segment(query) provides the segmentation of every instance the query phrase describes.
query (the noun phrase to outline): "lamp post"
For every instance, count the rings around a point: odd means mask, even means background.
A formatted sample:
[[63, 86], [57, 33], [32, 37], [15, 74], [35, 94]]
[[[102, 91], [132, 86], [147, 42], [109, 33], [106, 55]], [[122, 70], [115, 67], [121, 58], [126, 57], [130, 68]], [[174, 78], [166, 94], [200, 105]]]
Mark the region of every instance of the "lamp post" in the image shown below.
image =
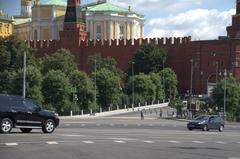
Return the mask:
[[132, 65], [132, 78], [133, 76], [132, 83], [132, 104], [134, 108], [135, 99], [134, 98], [134, 81], [135, 83], [134, 78], [134, 66], [135, 62], [133, 60]]
[[23, 63], [23, 95], [22, 93], [24, 99], [26, 96], [26, 52], [24, 52]]
[[194, 60], [192, 59], [190, 60], [191, 66], [191, 71], [190, 84], [190, 103], [189, 107], [190, 105], [189, 109], [191, 114], [191, 119], [192, 117], [192, 94], [193, 80], [193, 64]]
[[[223, 73], [224, 79], [224, 101], [223, 105], [224, 103], [223, 108], [223, 117], [225, 121], [226, 117], [226, 103], [227, 93], [226, 95], [227, 92], [226, 91], [227, 87], [226, 89], [227, 85], [227, 82], [226, 77], [229, 76], [227, 75], [232, 76], [232, 74], [229, 70], [228, 72], [226, 68]], [[221, 76], [221, 71], [220, 74]]]
[[96, 78], [97, 80], [96, 73], [96, 59], [94, 59], [94, 70], [95, 74], [94, 79], [94, 115], [96, 111], [96, 99], [97, 98], [96, 95], [97, 97], [96, 92], [97, 94], [96, 90], [97, 92], [96, 88], [97, 90], [96, 86], [97, 88], [96, 83]]
[[218, 71], [219, 63], [220, 62], [216, 61], [216, 84], [217, 86], [218, 76]]

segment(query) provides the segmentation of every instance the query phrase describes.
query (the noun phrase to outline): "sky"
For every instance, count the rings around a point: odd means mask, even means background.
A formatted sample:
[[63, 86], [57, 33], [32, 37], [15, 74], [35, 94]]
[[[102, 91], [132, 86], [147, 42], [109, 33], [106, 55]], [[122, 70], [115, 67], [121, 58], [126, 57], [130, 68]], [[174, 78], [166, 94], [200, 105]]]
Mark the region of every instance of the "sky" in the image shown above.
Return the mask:
[[[197, 40], [216, 39], [220, 36], [226, 36], [226, 26], [231, 25], [231, 18], [234, 13], [235, 15], [236, 0], [109, 0], [107, 1], [120, 6], [126, 7], [130, 6], [137, 12], [141, 14], [145, 15], [145, 37], [173, 37], [192, 36], [193, 39]], [[6, 12], [10, 15], [16, 15], [20, 14], [20, 0], [0, 0], [0, 8]], [[84, 4], [92, 2], [97, 0], [81, 0]], [[43, 1], [48, 1], [46, 0], [40, 0]]]

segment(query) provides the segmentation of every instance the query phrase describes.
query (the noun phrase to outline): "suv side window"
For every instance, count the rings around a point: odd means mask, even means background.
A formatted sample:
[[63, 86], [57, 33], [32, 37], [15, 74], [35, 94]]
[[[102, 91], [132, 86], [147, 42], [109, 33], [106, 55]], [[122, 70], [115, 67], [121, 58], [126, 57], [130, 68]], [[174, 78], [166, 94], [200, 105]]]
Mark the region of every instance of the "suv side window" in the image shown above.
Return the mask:
[[10, 105], [9, 100], [9, 99], [5, 97], [1, 97], [0, 95], [0, 112], [1, 112], [9, 110]]
[[26, 110], [25, 105], [24, 107], [23, 100], [21, 99], [11, 98], [10, 101], [12, 111], [23, 112], [27, 111]]
[[24, 99], [24, 104], [28, 111], [33, 112], [39, 107], [34, 101], [27, 99], [25, 101]]

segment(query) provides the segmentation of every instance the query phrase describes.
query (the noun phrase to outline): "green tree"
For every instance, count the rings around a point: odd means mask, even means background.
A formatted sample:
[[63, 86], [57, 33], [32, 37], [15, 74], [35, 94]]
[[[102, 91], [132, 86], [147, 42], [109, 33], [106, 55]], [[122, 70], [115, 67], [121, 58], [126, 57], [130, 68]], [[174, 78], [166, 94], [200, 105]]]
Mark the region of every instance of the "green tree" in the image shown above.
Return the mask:
[[0, 39], [0, 71], [9, 70], [13, 70], [17, 71], [19, 69], [23, 68], [23, 56], [25, 51], [26, 53], [27, 61], [27, 65], [35, 65], [35, 59], [33, 55], [34, 51], [33, 49], [28, 49], [25, 43], [25, 42], [16, 37], [16, 36], [13, 35], [6, 38]]
[[103, 109], [106, 110], [111, 104], [115, 105], [119, 103], [120, 97], [122, 93], [122, 91], [120, 88], [121, 77], [113, 72], [105, 68], [103, 68], [98, 70], [97, 69], [96, 73], [93, 73], [93, 78], [96, 74], [96, 81], [98, 92], [98, 102]]
[[72, 71], [77, 70], [77, 66], [75, 62], [74, 61], [74, 57], [68, 50], [64, 49], [58, 49], [57, 52], [49, 56], [46, 56], [43, 60], [42, 62], [38, 62], [38, 63], [42, 63], [42, 73], [45, 75], [48, 71], [49, 70], [59, 70], [67, 75], [69, 75]]
[[176, 109], [177, 111], [177, 116], [179, 116], [179, 114], [182, 118], [183, 114], [182, 110], [184, 106], [183, 101], [179, 100], [181, 99], [176, 98], [172, 100], [171, 100], [169, 104], [169, 106], [170, 106]]
[[100, 54], [95, 54], [97, 55], [90, 56], [89, 58], [91, 66], [92, 66], [92, 70], [94, 70], [95, 62], [96, 60], [96, 68], [98, 69], [102, 69], [104, 68], [113, 72], [122, 76], [122, 71], [120, 70], [116, 67], [117, 63], [115, 59], [111, 57], [102, 58]]
[[17, 74], [16, 71], [12, 70], [14, 71], [5, 70], [2, 72], [0, 72], [0, 94], [10, 94], [12, 89], [12, 85], [13, 81]]
[[[33, 66], [28, 66], [26, 69], [26, 97], [34, 99], [40, 104], [43, 102], [43, 96], [41, 91], [42, 81], [42, 77], [41, 73], [39, 69]], [[11, 94], [20, 95], [22, 95], [23, 85], [23, 69], [19, 69], [11, 81]]]
[[165, 99], [164, 89], [163, 85], [163, 81], [160, 75], [161, 74], [155, 73], [150, 73], [150, 76], [153, 83], [156, 87], [156, 94], [155, 99], [161, 101], [164, 99]]
[[140, 73], [140, 74], [130, 78], [128, 84], [129, 95], [130, 95], [132, 99], [132, 85], [134, 80], [134, 90], [135, 96], [134, 94], [135, 100], [135, 105], [139, 103], [150, 102], [155, 100], [156, 94], [156, 87], [151, 79], [151, 77], [142, 73]]
[[142, 46], [138, 49], [133, 60], [135, 62], [134, 67], [134, 71], [136, 75], [140, 73], [143, 73], [148, 74], [148, 73], [157, 71], [163, 68], [165, 66], [163, 66], [167, 57], [167, 51], [164, 49], [159, 48], [153, 44], [146, 44]]
[[81, 72], [81, 71], [76, 70], [70, 74], [70, 82], [73, 88], [76, 88], [76, 93], [78, 97], [78, 99], [77, 103], [79, 107], [79, 110], [84, 110], [86, 111], [91, 109], [92, 107], [93, 109], [94, 95], [94, 88], [93, 83], [90, 78], [89, 78], [85, 72]]
[[62, 114], [65, 111], [69, 110], [71, 103], [69, 99], [70, 99], [71, 89], [71, 85], [67, 76], [62, 72], [58, 70], [57, 71], [53, 70], [50, 70], [46, 75], [43, 81], [42, 87], [42, 91], [45, 99], [45, 104], [50, 107], [55, 108], [56, 111], [57, 109], [57, 112]]
[[171, 99], [171, 100], [175, 98], [177, 94], [177, 83], [178, 85], [177, 77], [174, 71], [170, 68], [164, 68], [164, 69], [159, 72], [159, 73], [162, 78], [164, 88], [165, 96], [166, 99]]
[[[229, 78], [226, 78], [226, 110], [228, 118], [228, 119], [232, 120], [236, 120], [240, 121], [240, 86], [239, 82], [237, 82], [235, 78], [231, 77], [227, 77]], [[223, 110], [224, 102], [224, 79], [220, 81], [214, 89], [212, 93], [213, 103], [214, 106], [218, 106], [220, 109], [218, 110]]]

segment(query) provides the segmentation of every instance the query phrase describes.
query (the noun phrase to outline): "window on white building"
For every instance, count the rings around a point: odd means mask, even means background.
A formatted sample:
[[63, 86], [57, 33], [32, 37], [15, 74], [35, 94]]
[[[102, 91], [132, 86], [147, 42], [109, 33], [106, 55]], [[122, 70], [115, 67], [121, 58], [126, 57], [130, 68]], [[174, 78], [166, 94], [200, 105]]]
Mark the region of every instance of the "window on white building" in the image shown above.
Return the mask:
[[97, 25], [96, 32], [96, 39], [101, 39], [102, 34], [102, 30], [101, 25]]
[[120, 39], [124, 39], [124, 26], [120, 25], [119, 28], [119, 37]]

